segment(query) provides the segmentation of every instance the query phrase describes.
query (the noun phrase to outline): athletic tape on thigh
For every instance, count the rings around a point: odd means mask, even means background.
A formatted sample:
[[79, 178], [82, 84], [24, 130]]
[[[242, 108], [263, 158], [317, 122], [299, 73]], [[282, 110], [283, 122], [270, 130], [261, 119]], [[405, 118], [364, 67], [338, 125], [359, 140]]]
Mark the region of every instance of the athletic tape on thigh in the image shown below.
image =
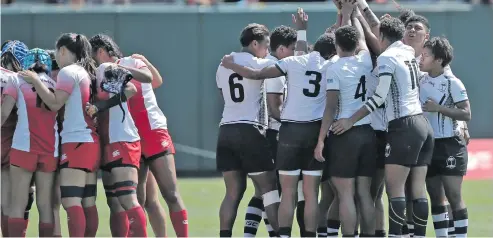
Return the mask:
[[114, 185], [105, 185], [104, 184], [105, 194], [108, 199], [108, 197], [112, 197], [116, 196], [114, 194]]
[[132, 181], [121, 181], [123, 182], [118, 182], [113, 185], [114, 187], [114, 195], [118, 197], [118, 196], [122, 196], [136, 193], [136, 189], [138, 184]]
[[82, 198], [84, 194], [84, 187], [70, 186], [60, 186], [61, 198], [74, 197]]
[[312, 176], [322, 176], [323, 170], [308, 170], [310, 171], [303, 170], [302, 173], [303, 175]]
[[280, 175], [298, 176], [301, 174], [301, 169], [297, 169], [299, 170], [292, 170], [288, 171], [284, 170], [280, 170], [278, 171]]
[[260, 172], [256, 172], [248, 173], [248, 175], [253, 176], [260, 175], [266, 172], [264, 171]]
[[97, 185], [95, 184], [87, 184], [84, 189], [84, 193], [83, 196], [84, 198], [91, 197], [95, 197], [97, 193]]
[[303, 181], [301, 180], [299, 181], [298, 182], [298, 186], [297, 190], [298, 202], [306, 200], [304, 199], [303, 186]]
[[264, 207], [266, 207], [275, 203], [279, 203], [280, 202], [280, 198], [278, 190], [273, 190], [271, 191], [266, 193], [262, 195]]

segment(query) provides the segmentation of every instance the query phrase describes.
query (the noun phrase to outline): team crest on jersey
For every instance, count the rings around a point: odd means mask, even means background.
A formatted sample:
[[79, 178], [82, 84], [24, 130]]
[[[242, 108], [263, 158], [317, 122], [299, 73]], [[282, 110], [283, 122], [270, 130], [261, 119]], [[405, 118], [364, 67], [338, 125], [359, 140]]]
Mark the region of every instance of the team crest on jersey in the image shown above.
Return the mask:
[[445, 93], [447, 90], [447, 84], [446, 83], [442, 83], [439, 88], [439, 91], [443, 93]]
[[459, 93], [463, 96], [467, 96], [467, 91], [465, 90], [463, 90]]
[[389, 157], [391, 152], [391, 147], [389, 143], [387, 143], [385, 149], [385, 157]]
[[456, 159], [452, 156], [450, 156], [446, 161], [446, 168], [449, 169], [454, 169], [456, 166]]
[[334, 81], [334, 79], [330, 78], [328, 80], [327, 78], [327, 83], [333, 83]]

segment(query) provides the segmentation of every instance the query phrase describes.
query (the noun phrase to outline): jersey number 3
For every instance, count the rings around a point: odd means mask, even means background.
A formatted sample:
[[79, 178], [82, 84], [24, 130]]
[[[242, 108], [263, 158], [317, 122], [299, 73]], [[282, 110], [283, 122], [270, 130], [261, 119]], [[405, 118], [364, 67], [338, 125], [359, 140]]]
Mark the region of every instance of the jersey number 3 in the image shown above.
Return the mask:
[[[47, 110], [51, 111], [51, 109], [45, 105], [39, 95], [36, 94], [36, 106], [37, 108], [41, 108], [43, 107]], [[50, 88], [49, 87], [49, 91], [53, 93], [54, 93], [54, 89]], [[31, 91], [36, 92], [36, 90], [33, 86]]]
[[[229, 84], [231, 100], [236, 103], [243, 102], [244, 100], [244, 88], [242, 84], [240, 83], [235, 83], [234, 80], [236, 77], [238, 81], [242, 81], [243, 79], [243, 77], [236, 73], [234, 73], [230, 75], [229, 80]], [[236, 89], [238, 92], [238, 97], [236, 94]]]
[[315, 79], [308, 80], [309, 84], [315, 85], [314, 86], [313, 92], [306, 88], [303, 89], [303, 94], [308, 97], [316, 97], [319, 95], [321, 87], [320, 83], [322, 79], [322, 76], [320, 72], [312, 71], [308, 71], [304, 74], [307, 76], [310, 76], [315, 75]]

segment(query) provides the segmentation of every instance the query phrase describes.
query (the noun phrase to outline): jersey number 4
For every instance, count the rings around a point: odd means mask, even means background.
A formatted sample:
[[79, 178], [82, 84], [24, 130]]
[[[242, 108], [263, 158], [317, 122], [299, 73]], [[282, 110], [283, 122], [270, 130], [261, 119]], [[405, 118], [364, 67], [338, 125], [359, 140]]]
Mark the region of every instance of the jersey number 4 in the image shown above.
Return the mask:
[[[36, 107], [38, 108], [42, 108], [42, 107], [50, 111], [51, 111], [51, 109], [45, 105], [39, 95], [37, 95], [36, 98]], [[49, 91], [53, 93], [54, 93], [54, 89], [50, 88], [49, 87]], [[36, 92], [36, 90], [33, 86], [31, 91]]]
[[303, 94], [308, 97], [316, 97], [319, 95], [321, 87], [320, 83], [322, 79], [322, 76], [320, 72], [312, 71], [308, 71], [304, 74], [307, 76], [311, 76], [314, 75], [315, 77], [315, 79], [308, 80], [309, 84], [315, 85], [314, 86], [313, 92], [306, 88], [303, 89]]
[[[240, 83], [235, 83], [234, 79], [236, 78], [238, 81], [242, 81], [243, 79], [243, 77], [236, 73], [234, 73], [230, 75], [229, 80], [229, 84], [231, 100], [234, 102], [238, 103], [244, 101], [244, 88], [242, 84]], [[238, 96], [236, 95], [236, 91], [238, 91]]]
[[[362, 98], [361, 99], [364, 103], [366, 100], [366, 95], [367, 91], [366, 86], [366, 77], [364, 74], [360, 79], [358, 84], [354, 95], [354, 99]], [[383, 103], [382, 105], [377, 108], [384, 108], [385, 106]]]
[[419, 82], [418, 81], [419, 78], [418, 73], [418, 65], [415, 59], [414, 59], [410, 61], [404, 61], [405, 63], [408, 67], [410, 73], [411, 79], [411, 86], [413, 90], [415, 89]]

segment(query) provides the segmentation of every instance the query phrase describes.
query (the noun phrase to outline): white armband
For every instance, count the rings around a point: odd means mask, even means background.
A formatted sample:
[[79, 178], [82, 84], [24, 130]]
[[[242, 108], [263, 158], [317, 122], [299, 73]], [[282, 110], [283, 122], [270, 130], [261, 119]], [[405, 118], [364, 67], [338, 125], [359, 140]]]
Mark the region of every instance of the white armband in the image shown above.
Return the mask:
[[297, 33], [297, 41], [307, 41], [306, 30], [298, 30]]
[[379, 83], [375, 91], [374, 95], [370, 98], [369, 98], [365, 104], [366, 108], [371, 112], [375, 111], [376, 109], [384, 103], [390, 88], [392, 77], [391, 75], [383, 75], [379, 77]]

